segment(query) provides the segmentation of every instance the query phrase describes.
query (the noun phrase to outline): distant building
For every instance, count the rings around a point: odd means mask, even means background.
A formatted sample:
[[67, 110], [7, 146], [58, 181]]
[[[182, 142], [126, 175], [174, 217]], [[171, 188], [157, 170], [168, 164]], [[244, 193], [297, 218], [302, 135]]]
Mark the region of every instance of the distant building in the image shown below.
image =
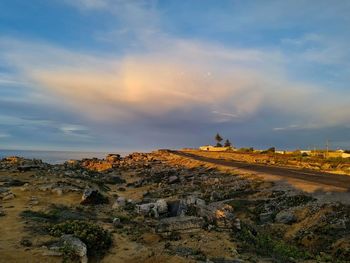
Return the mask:
[[201, 146], [198, 148], [202, 151], [211, 151], [216, 152], [229, 151], [233, 151], [237, 150], [235, 148], [231, 146], [227, 147], [219, 147], [208, 145], [204, 145], [206, 146]]
[[312, 150], [300, 150], [300, 153], [305, 155], [305, 154], [309, 156], [310, 156], [312, 152], [310, 151]]
[[342, 158], [350, 158], [350, 154], [348, 153], [342, 153]]
[[282, 150], [276, 150], [275, 153], [280, 154], [286, 154], [286, 151]]

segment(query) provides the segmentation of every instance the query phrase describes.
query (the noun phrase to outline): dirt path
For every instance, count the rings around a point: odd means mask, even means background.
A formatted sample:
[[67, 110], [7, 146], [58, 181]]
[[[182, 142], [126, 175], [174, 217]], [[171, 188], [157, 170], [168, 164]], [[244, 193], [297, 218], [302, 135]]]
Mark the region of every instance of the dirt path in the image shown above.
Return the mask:
[[311, 170], [305, 169], [297, 169], [274, 166], [270, 166], [259, 164], [247, 163], [238, 161], [217, 159], [208, 157], [200, 156], [192, 153], [177, 151], [171, 152], [177, 155], [195, 160], [227, 167], [239, 169], [252, 172], [256, 172], [260, 174], [266, 174], [272, 176], [276, 176], [281, 179], [285, 179], [294, 181], [294, 183], [303, 182], [307, 184], [312, 184], [320, 186], [320, 188], [328, 189], [336, 189], [342, 192], [350, 192], [350, 176], [333, 174]]

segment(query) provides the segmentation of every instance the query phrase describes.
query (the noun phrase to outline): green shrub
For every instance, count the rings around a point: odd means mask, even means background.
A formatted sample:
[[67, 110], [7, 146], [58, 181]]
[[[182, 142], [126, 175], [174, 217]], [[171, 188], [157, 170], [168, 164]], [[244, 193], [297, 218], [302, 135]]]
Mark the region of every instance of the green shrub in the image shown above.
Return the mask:
[[65, 234], [71, 234], [83, 241], [86, 245], [88, 250], [88, 255], [102, 255], [109, 249], [112, 244], [112, 238], [110, 233], [99, 226], [95, 224], [87, 222], [74, 220], [76, 221], [69, 221], [52, 226], [49, 230], [50, 234], [56, 237], [59, 237]]
[[264, 233], [260, 233], [251, 227], [243, 225], [242, 229], [239, 233], [238, 237], [243, 243], [243, 247], [250, 250], [255, 251], [257, 254], [265, 256], [271, 256], [277, 260], [277, 262], [290, 262], [290, 258], [299, 259], [305, 259], [310, 258], [310, 253], [301, 250], [295, 246], [287, 244], [282, 240], [273, 239], [270, 235]]

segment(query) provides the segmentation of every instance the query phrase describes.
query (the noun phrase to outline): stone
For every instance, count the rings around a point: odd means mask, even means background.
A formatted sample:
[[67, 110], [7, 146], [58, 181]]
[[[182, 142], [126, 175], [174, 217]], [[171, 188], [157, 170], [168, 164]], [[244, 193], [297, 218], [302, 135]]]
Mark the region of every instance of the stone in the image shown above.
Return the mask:
[[261, 213], [259, 216], [259, 218], [260, 222], [264, 224], [265, 223], [272, 221], [273, 215], [273, 213], [271, 212], [264, 212], [266, 213]]
[[57, 194], [59, 196], [61, 196], [63, 193], [63, 189], [61, 188], [55, 188], [51, 190], [51, 192]]
[[125, 197], [120, 196], [120, 198], [119, 196], [113, 205], [112, 208], [115, 209], [119, 208], [120, 207], [124, 207], [126, 205], [126, 201]]
[[241, 230], [241, 222], [239, 218], [236, 218], [233, 223], [233, 225], [237, 230]]
[[178, 176], [174, 175], [170, 176], [168, 179], [168, 183], [171, 184], [178, 183], [180, 181]]
[[32, 246], [32, 242], [30, 240], [26, 239], [22, 239], [20, 243], [22, 246], [27, 247], [28, 247]]
[[220, 203], [213, 203], [207, 206], [198, 206], [198, 215], [205, 218], [209, 223], [214, 224], [221, 228], [232, 228], [238, 226], [238, 223], [235, 223], [236, 218], [234, 214], [233, 213], [233, 207], [227, 204], [223, 204], [219, 202]]
[[10, 193], [6, 195], [2, 198], [3, 201], [10, 200], [14, 199], [15, 197], [16, 196], [12, 193]]
[[275, 220], [277, 223], [290, 224], [296, 222], [297, 218], [296, 217], [291, 211], [285, 210], [280, 212], [276, 215]]
[[106, 161], [110, 163], [115, 163], [120, 161], [121, 160], [121, 156], [118, 154], [108, 154], [106, 157]]
[[150, 216], [152, 216], [156, 218], [159, 217], [158, 211], [157, 210], [156, 203], [147, 203], [145, 204], [137, 205], [136, 208], [137, 213], [140, 214]]
[[41, 255], [46, 256], [52, 256], [59, 257], [63, 256], [63, 253], [59, 251], [58, 251], [48, 250], [50, 251], [46, 251]]
[[89, 188], [87, 189], [85, 189], [83, 193], [82, 198], [81, 204], [83, 205], [96, 204], [101, 204], [108, 203], [108, 199], [101, 194], [97, 189], [93, 189]]
[[159, 214], [163, 214], [168, 212], [168, 207], [167, 203], [164, 199], [160, 199], [156, 201], [156, 204], [157, 210]]
[[159, 233], [184, 232], [191, 232], [200, 230], [204, 225], [205, 223], [204, 219], [200, 217], [188, 216], [180, 216], [176, 217], [173, 217], [161, 219], [156, 227], [156, 232]]
[[174, 201], [169, 201], [168, 204], [168, 212], [170, 217], [182, 216], [185, 215], [188, 209], [188, 207], [184, 201], [182, 200], [176, 200]]
[[168, 206], [167, 202], [163, 199], [160, 199], [153, 203], [151, 203], [141, 204], [136, 206], [136, 209], [137, 213], [144, 215], [151, 216], [158, 218], [160, 214], [164, 214], [168, 212]]
[[23, 172], [29, 171], [33, 170], [38, 169], [41, 167], [37, 165], [25, 164], [27, 165], [22, 165], [17, 167], [18, 171]]
[[122, 225], [121, 222], [120, 218], [117, 218], [117, 217], [113, 219], [113, 223], [114, 227], [120, 227]]
[[243, 263], [244, 261], [239, 259], [235, 259], [221, 258], [211, 258], [210, 261], [214, 263]]
[[220, 194], [218, 192], [214, 191], [211, 193], [210, 200], [212, 201], [216, 201], [220, 199]]
[[87, 248], [85, 244], [81, 240], [77, 238], [72, 235], [63, 235], [62, 237], [61, 235], [61, 240], [63, 243], [63, 245], [68, 246], [72, 249], [76, 255], [80, 257], [80, 262], [82, 263], [86, 263], [88, 262], [87, 253]]

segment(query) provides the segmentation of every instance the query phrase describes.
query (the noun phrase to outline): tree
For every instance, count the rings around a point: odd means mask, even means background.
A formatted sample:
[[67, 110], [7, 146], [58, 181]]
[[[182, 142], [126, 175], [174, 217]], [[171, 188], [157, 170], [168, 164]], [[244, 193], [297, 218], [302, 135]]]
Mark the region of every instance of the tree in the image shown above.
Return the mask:
[[221, 141], [224, 139], [218, 134], [220, 133], [217, 133], [215, 137], [215, 139], [217, 142], [216, 147], [222, 147]]
[[275, 153], [276, 150], [275, 147], [272, 147], [266, 150], [268, 154], [269, 153]]
[[229, 147], [232, 146], [231, 142], [227, 139], [224, 144], [225, 147]]

